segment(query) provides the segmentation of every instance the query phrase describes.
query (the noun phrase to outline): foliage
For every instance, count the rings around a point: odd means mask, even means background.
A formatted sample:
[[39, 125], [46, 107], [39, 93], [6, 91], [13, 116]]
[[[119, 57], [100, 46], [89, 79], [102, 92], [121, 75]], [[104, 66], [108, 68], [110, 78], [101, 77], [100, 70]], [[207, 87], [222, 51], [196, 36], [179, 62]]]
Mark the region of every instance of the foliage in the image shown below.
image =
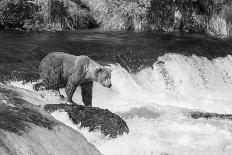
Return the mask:
[[[116, 31], [125, 30], [145, 31], [149, 30], [156, 31], [179, 31], [179, 30], [191, 32], [211, 33], [215, 35], [223, 35], [228, 36], [232, 35], [232, 1], [224, 0], [34, 0], [30, 1], [22, 0], [0, 0], [0, 29], [2, 26], [10, 28], [19, 28], [33, 30], [52, 30], [75, 29], [98, 28], [105, 30], [112, 30]], [[175, 15], [176, 10], [180, 12], [182, 16], [180, 27], [176, 27], [174, 14]]]
[[146, 17], [147, 15], [147, 11], [150, 6], [150, 0], [98, 0], [83, 0], [84, 4], [89, 7], [94, 17], [102, 29], [111, 30], [142, 30], [146, 29], [147, 23]]
[[5, 4], [0, 7], [0, 26], [3, 26], [7, 28], [16, 28], [34, 30], [52, 30], [73, 29], [78, 29], [98, 27], [96, 23], [92, 16], [86, 8], [81, 8], [79, 1], [62, 1], [56, 0], [32, 1], [21, 0], [17, 1], [10, 1], [1, 4]]
[[6, 5], [1, 11], [1, 23], [7, 27], [12, 28], [19, 28], [23, 26], [27, 21], [29, 21], [33, 20], [35, 14], [38, 9], [38, 7], [34, 4], [30, 2], [28, 2], [24, 0], [21, 0], [16, 3], [12, 3], [12, 2], [6, 4]]

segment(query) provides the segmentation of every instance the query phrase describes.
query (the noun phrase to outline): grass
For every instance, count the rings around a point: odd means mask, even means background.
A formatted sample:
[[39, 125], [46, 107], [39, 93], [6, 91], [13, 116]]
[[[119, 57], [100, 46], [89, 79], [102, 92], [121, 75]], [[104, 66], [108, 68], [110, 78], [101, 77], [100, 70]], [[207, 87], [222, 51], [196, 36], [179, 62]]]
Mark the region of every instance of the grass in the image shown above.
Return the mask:
[[[180, 30], [192, 32], [211, 33], [215, 35], [219, 35], [232, 36], [232, 2], [225, 0], [197, 0], [193, 1], [185, 0], [108, 0], [34, 0], [30, 1], [22, 0], [2, 0], [0, 3], [0, 26], [13, 27], [13, 28], [18, 27], [31, 30], [52, 30], [75, 29], [80, 29], [99, 28], [105, 30], [116, 31], [125, 30], [146, 31], [150, 30], [155, 31], [173, 31]], [[175, 24], [174, 14], [178, 10], [182, 13], [181, 27], [177, 28]]]
[[146, 19], [148, 9], [150, 6], [150, 0], [97, 0], [83, 0], [84, 4], [89, 7], [92, 13], [98, 24], [100, 24], [101, 28], [107, 30], [142, 30], [146, 29], [147, 20]]
[[[162, 31], [175, 31], [174, 18], [175, 10], [179, 10], [183, 16], [183, 30], [192, 32], [209, 32], [223, 34], [225, 30], [222, 24], [220, 26], [220, 21], [224, 20], [227, 24], [232, 20], [231, 15], [231, 10], [232, 10], [230, 2], [225, 0], [200, 0], [196, 1], [182, 0], [175, 0], [177, 1], [169, 0], [104, 0], [83, 0], [83, 3], [90, 8], [90, 12], [92, 13], [94, 18], [103, 30], [137, 30], [141, 31], [145, 30]], [[226, 32], [231, 31], [231, 27], [228, 27]]]
[[72, 1], [66, 0], [61, 1], [57, 0], [48, 0], [34, 1], [18, 0], [13, 1], [1, 1], [0, 14], [0, 24], [8, 28], [17, 28], [31, 30], [53, 30], [74, 29], [78, 29], [98, 27], [94, 19], [88, 10], [87, 10], [76, 3]]
[[227, 32], [228, 34], [226, 35], [231, 36], [232, 34], [232, 2], [229, 4], [224, 6], [221, 12], [221, 15], [223, 19], [224, 19], [227, 24], [227, 28], [226, 26]]

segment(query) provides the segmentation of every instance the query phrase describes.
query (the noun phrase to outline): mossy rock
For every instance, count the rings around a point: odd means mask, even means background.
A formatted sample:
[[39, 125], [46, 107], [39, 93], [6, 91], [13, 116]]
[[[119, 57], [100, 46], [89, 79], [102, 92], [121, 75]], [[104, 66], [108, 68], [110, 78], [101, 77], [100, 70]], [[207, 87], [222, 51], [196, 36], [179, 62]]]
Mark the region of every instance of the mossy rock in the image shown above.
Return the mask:
[[107, 109], [103, 109], [95, 107], [91, 107], [80, 105], [57, 104], [56, 104], [48, 104], [44, 106], [45, 111], [51, 112], [51, 113], [58, 110], [63, 110], [68, 113], [68, 114], [70, 118], [74, 124], [78, 124], [81, 123], [81, 127], [88, 127], [89, 131], [100, 130], [103, 134], [112, 138], [116, 138], [118, 135], [122, 135], [124, 133], [129, 133], [129, 129], [126, 123], [122, 118], [115, 114], [111, 112]]

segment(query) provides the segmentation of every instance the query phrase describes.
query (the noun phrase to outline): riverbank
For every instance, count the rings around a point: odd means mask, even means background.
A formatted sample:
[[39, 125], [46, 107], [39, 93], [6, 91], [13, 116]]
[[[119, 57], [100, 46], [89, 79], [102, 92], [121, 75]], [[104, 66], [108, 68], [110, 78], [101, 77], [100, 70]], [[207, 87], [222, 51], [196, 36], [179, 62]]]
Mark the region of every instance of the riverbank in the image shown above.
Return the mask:
[[224, 0], [212, 0], [208, 1], [198, 0], [180, 0], [182, 1], [172, 0], [167, 1], [161, 0], [119, 0], [121, 1], [113, 0], [34, 0], [30, 1], [24, 0], [2, 0], [0, 3], [0, 28], [6, 28], [37, 31], [58, 31], [68, 29], [76, 30], [77, 29], [87, 29], [98, 28], [103, 30], [118, 31], [126, 30], [139, 31], [151, 31], [166, 32], [181, 31], [207, 33], [217, 36], [232, 36], [232, 19], [232, 2]]

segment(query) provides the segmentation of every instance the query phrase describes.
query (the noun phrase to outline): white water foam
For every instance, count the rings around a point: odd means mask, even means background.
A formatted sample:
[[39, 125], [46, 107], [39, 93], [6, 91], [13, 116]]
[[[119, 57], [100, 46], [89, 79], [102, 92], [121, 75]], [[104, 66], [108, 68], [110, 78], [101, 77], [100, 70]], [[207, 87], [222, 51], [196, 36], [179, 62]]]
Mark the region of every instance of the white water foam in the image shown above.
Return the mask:
[[[128, 73], [125, 69], [118, 65], [113, 65], [112, 80], [112, 88], [108, 89], [94, 82], [93, 93], [93, 106], [107, 108], [123, 117], [130, 129], [130, 133], [119, 137], [115, 139], [111, 139], [100, 134], [99, 131], [91, 133], [85, 128], [80, 129], [78, 125], [73, 124], [65, 112], [59, 111], [52, 114], [56, 119], [61, 121], [84, 134], [88, 140], [92, 143], [105, 155], [125, 155], [178, 154], [221, 154], [232, 154], [232, 123], [227, 120], [208, 120], [202, 119], [194, 120], [189, 117], [189, 112], [193, 110], [221, 113], [232, 113], [232, 56], [210, 60], [203, 57], [198, 57], [194, 55], [190, 57], [184, 56], [180, 54], [166, 54], [158, 59], [152, 67], [148, 67], [136, 73]], [[59, 103], [59, 100], [52, 91], [44, 91], [40, 92], [35, 92], [47, 103]], [[80, 89], [78, 88], [74, 95], [74, 100], [78, 103], [83, 104], [81, 100]], [[17, 82], [12, 84], [20, 87]], [[28, 89], [26, 85], [22, 87]]]

